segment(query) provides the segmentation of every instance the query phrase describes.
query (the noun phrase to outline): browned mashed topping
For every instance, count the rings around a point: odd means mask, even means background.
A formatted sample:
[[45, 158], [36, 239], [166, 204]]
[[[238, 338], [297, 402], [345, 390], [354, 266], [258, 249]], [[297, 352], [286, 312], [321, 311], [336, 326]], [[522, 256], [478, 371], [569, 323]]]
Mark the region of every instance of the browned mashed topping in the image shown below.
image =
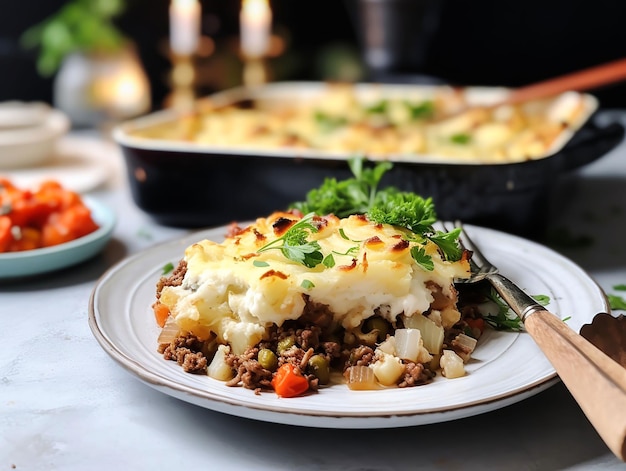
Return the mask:
[[573, 91], [551, 99], [496, 107], [474, 106], [478, 101], [471, 93], [449, 87], [401, 88], [383, 87], [372, 84], [339, 84], [335, 83], [316, 89], [315, 93], [307, 93], [279, 84], [275, 90], [270, 85], [265, 95], [262, 91], [254, 98], [224, 104], [215, 98], [200, 101], [195, 112], [172, 121], [133, 131], [131, 136], [155, 140], [181, 141], [205, 147], [241, 151], [279, 152], [287, 150], [317, 154], [364, 155], [371, 159], [392, 157], [404, 160], [417, 156], [455, 161], [492, 163], [521, 161], [545, 157], [565, 142], [590, 114], [590, 104], [584, 96]]
[[[410, 387], [430, 383], [438, 373], [451, 378], [465, 375], [464, 362], [468, 361], [481, 331], [471, 322], [481, 317], [475, 309], [461, 309], [453, 280], [468, 274], [467, 252], [459, 261], [446, 261], [433, 242], [416, 242], [396, 227], [372, 223], [362, 216], [344, 218], [314, 216], [311, 221], [318, 230], [311, 234], [323, 254], [334, 254], [333, 264], [306, 266], [286, 258], [280, 250], [264, 250], [305, 217], [297, 214], [277, 212], [267, 218], [261, 218], [249, 227], [233, 229], [222, 244], [203, 240], [192, 245], [171, 275], [158, 280], [154, 313], [167, 313], [159, 340], [159, 352], [168, 360], [176, 361], [187, 372], [208, 375], [230, 386], [241, 386], [258, 392], [275, 389], [280, 395], [296, 395], [344, 380], [351, 389], [372, 389], [382, 387]], [[293, 374], [302, 378], [306, 389], [292, 394], [279, 392], [274, 381], [285, 364]], [[435, 268], [430, 271], [420, 266], [410, 254], [413, 247], [421, 247], [433, 262]]]

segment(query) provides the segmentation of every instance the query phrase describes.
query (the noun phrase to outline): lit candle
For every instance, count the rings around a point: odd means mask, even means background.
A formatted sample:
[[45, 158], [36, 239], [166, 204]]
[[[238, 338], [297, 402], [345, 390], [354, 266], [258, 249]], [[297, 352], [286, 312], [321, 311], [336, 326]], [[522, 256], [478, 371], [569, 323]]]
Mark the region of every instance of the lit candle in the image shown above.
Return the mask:
[[194, 54], [197, 49], [200, 35], [201, 7], [198, 0], [172, 0], [169, 13], [170, 21], [170, 47], [173, 53], [181, 56]]
[[267, 53], [269, 46], [271, 34], [271, 29], [272, 15], [268, 0], [243, 0], [240, 16], [241, 49], [244, 56], [250, 58], [258, 58], [262, 57]]

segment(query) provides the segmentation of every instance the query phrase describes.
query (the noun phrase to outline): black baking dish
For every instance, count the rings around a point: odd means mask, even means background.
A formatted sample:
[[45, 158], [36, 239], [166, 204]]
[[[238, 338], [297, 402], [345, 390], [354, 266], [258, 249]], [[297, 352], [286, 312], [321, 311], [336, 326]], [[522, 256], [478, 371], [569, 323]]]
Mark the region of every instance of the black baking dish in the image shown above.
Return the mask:
[[[137, 139], [132, 136], [132, 130], [173, 118], [167, 111], [119, 125], [114, 131], [114, 137], [123, 151], [131, 193], [136, 205], [161, 224], [193, 228], [226, 224], [235, 221], [250, 220], [287, 207], [290, 203], [304, 199], [309, 190], [319, 186], [326, 177], [346, 178], [351, 175], [346, 161], [349, 156], [316, 158], [297, 152], [276, 154], [217, 150], [210, 146], [181, 144], [164, 140]], [[558, 178], [598, 159], [621, 142], [625, 131], [620, 124], [599, 125], [594, 118], [595, 108], [590, 116], [559, 149], [543, 158], [511, 163], [453, 163], [406, 160], [397, 160], [381, 182], [433, 198], [439, 217], [446, 220], [460, 219], [466, 222], [524, 235], [532, 234], [546, 217], [553, 186]]]

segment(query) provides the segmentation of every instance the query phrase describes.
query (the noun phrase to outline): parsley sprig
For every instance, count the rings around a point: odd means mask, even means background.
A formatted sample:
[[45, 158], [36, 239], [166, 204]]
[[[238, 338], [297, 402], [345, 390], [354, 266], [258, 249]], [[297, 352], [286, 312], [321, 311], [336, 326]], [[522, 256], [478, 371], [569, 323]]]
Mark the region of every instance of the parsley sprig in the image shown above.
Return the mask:
[[[518, 331], [523, 330], [523, 324], [521, 320], [499, 295], [495, 289], [489, 285], [483, 285], [487, 287], [484, 294], [486, 298], [497, 304], [498, 312], [494, 313], [483, 313], [483, 319], [492, 327], [496, 330], [507, 330]], [[542, 306], [546, 306], [550, 303], [550, 299], [549, 295], [539, 294], [530, 296]], [[567, 318], [562, 320], [567, 321]]]
[[486, 296], [486, 297], [495, 303], [498, 308], [498, 313], [493, 313], [483, 314], [484, 321], [496, 330], [509, 330], [518, 331], [523, 329], [523, 324], [521, 320], [510, 308], [491, 286]]
[[[407, 239], [423, 244], [427, 238], [435, 243], [447, 260], [454, 261], [461, 259], [462, 251], [458, 243], [459, 230], [448, 232], [437, 231], [432, 227], [437, 219], [432, 198], [426, 198], [410, 192], [403, 192], [392, 186], [380, 190], [379, 187], [384, 174], [394, 166], [391, 162], [381, 162], [372, 167], [365, 167], [363, 158], [353, 158], [348, 161], [354, 177], [339, 181], [334, 178], [327, 178], [319, 188], [309, 191], [305, 201], [293, 203], [291, 207], [299, 210], [303, 213], [314, 213], [322, 215], [333, 214], [341, 218], [356, 214], [365, 214], [371, 222], [394, 225], [408, 230]], [[431, 257], [421, 247], [414, 247], [411, 253], [416, 262], [425, 269], [430, 271], [434, 269]]]
[[303, 264], [307, 267], [312, 268], [322, 263], [324, 257], [321, 251], [321, 247], [317, 241], [309, 239], [310, 234], [318, 232], [317, 227], [311, 223], [315, 213], [309, 213], [291, 227], [280, 237], [270, 242], [258, 250], [257, 253], [261, 253], [273, 249], [279, 249], [286, 258], [295, 262]]
[[[393, 165], [389, 162], [382, 162], [372, 168], [366, 168], [363, 164], [363, 159], [359, 158], [349, 159], [349, 165], [354, 177], [339, 181], [335, 178], [326, 178], [320, 187], [310, 190], [307, 194], [305, 201], [293, 203], [291, 207], [299, 210], [304, 214], [313, 212], [319, 215], [333, 214], [342, 219], [353, 214], [365, 214], [382, 196], [377, 190], [382, 177]], [[387, 189], [388, 193], [395, 190]]]

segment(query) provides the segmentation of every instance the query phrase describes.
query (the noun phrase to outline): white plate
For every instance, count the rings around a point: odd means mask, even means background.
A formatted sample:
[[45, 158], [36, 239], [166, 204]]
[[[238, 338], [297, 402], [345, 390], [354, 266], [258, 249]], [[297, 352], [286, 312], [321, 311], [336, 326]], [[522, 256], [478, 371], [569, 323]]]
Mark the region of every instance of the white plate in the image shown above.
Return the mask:
[[108, 208], [90, 197], [81, 197], [91, 211], [93, 219], [100, 226], [97, 230], [87, 235], [69, 242], [50, 247], [25, 251], [4, 253], [0, 254], [0, 280], [46, 273], [77, 264], [94, 256], [101, 251], [111, 237], [115, 222], [115, 214]]
[[36, 167], [13, 169], [0, 169], [0, 176], [8, 178], [17, 186], [25, 188], [37, 187], [44, 180], [56, 180], [65, 188], [81, 193], [92, 190], [123, 173], [123, 160], [119, 149], [116, 144], [98, 136], [72, 134], [65, 136], [58, 140], [53, 154], [46, 163]]
[[[165, 360], [156, 352], [158, 331], [151, 308], [155, 295], [155, 286], [165, 264], [178, 262], [186, 246], [202, 238], [222, 240], [227, 228], [217, 228], [193, 234], [184, 238], [153, 247], [121, 262], [108, 271], [98, 282], [91, 296], [89, 322], [96, 339], [110, 356], [122, 366], [151, 387], [175, 397], [206, 408], [234, 415], [272, 422], [316, 427], [351, 428], [381, 428], [417, 425], [446, 421], [482, 413], [520, 401], [545, 389], [556, 381], [555, 371], [528, 334], [488, 331], [479, 343], [465, 377], [451, 380], [439, 377], [431, 384], [414, 388], [370, 391], [351, 391], [343, 384], [336, 384], [310, 395], [294, 398], [279, 398], [271, 391], [256, 396], [253, 391], [238, 387], [229, 387], [208, 377], [185, 373], [175, 362]], [[541, 245], [497, 231], [467, 225], [467, 230], [499, 268], [531, 295], [542, 294], [550, 297], [549, 309], [564, 318], [571, 316], [567, 322], [576, 332], [597, 313], [608, 310], [605, 295], [598, 286], [581, 268], [562, 256]]]

